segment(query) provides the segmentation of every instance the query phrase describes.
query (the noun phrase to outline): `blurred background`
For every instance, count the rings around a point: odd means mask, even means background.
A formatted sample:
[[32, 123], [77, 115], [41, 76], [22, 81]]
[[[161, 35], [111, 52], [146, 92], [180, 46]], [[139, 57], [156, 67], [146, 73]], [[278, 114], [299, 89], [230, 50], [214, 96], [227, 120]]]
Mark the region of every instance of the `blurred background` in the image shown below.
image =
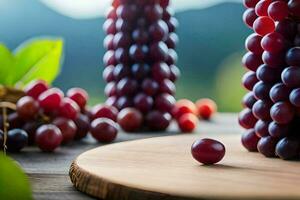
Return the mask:
[[[218, 104], [220, 111], [227, 112], [239, 111], [241, 107], [240, 102], [245, 91], [240, 84], [244, 70], [240, 63], [244, 50], [244, 41], [249, 31], [242, 21], [243, 6], [240, 1], [216, 0], [173, 0], [172, 5], [176, 12], [176, 16], [180, 24], [177, 33], [180, 39], [177, 49], [179, 57], [178, 67], [182, 70], [182, 77], [177, 83], [177, 98], [188, 98], [192, 100], [205, 97], [209, 97], [215, 100]], [[103, 94], [104, 84], [102, 77], [103, 64], [102, 59], [104, 54], [103, 41], [105, 35], [102, 29], [102, 25], [105, 19], [105, 11], [110, 5], [110, 0], [0, 0], [0, 41], [12, 50], [24, 41], [33, 37], [46, 36], [48, 35], [62, 37], [65, 42], [64, 62], [61, 74], [53, 84], [65, 90], [71, 87], [78, 86], [87, 90], [90, 94], [92, 103], [102, 102], [105, 98]]]

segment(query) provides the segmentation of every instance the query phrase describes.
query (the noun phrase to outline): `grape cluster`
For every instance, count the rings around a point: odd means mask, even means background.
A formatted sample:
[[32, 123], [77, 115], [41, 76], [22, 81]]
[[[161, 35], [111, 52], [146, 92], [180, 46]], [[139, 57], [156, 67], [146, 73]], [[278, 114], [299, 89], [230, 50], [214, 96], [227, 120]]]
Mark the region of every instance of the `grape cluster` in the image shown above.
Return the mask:
[[137, 119], [135, 126], [122, 128], [128, 131], [136, 131], [145, 128], [156, 131], [166, 130], [172, 118], [170, 114], [175, 102], [175, 87], [174, 83], [180, 75], [179, 69], [175, 66], [177, 59], [177, 55], [174, 49], [178, 40], [175, 30], [178, 24], [177, 20], [173, 16], [173, 11], [169, 6], [169, 0], [114, 0], [111, 7], [108, 11], [106, 20], [103, 27], [107, 35], [104, 41], [104, 46], [107, 50], [103, 59], [105, 67], [103, 71], [103, 77], [107, 84], [105, 88], [105, 94], [107, 97], [106, 105], [114, 106], [121, 111], [126, 108], [131, 108], [124, 111], [119, 120]]
[[[37, 145], [43, 151], [49, 152], [53, 151], [62, 144], [67, 144], [74, 140], [79, 140], [83, 138], [90, 132], [95, 139], [101, 142], [111, 142], [116, 138], [118, 130], [115, 122], [117, 117], [118, 111], [116, 108], [102, 105], [97, 105], [91, 109], [87, 108], [88, 95], [86, 91], [80, 88], [73, 88], [68, 90], [65, 97], [63, 92], [57, 88], [51, 88], [43, 81], [38, 80], [31, 83], [24, 89], [25, 96], [19, 99], [16, 105], [16, 110], [8, 114], [7, 119], [8, 129], [6, 146], [8, 151], [13, 152], [18, 152], [27, 145]], [[3, 131], [5, 122], [3, 116], [1, 116], [0, 125], [0, 145], [4, 144], [4, 135]]]
[[245, 46], [248, 51], [244, 56], [242, 60], [243, 64], [249, 71], [243, 76], [242, 81], [243, 85], [249, 92], [244, 96], [243, 101], [244, 110], [239, 115], [239, 124], [247, 130], [242, 137], [242, 144], [250, 151], [258, 151], [267, 157], [279, 157], [283, 159], [292, 159], [299, 158], [300, 154], [300, 127], [299, 123], [300, 119], [300, 18], [300, 0], [244, 0], [244, 5], [247, 8], [243, 16], [244, 23], [255, 31], [246, 40]]

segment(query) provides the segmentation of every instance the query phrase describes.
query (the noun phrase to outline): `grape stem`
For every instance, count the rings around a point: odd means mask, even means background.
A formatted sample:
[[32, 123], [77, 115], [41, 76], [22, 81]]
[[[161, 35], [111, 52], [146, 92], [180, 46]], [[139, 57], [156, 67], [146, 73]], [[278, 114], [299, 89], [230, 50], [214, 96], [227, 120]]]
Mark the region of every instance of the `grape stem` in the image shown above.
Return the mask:
[[8, 108], [12, 110], [16, 110], [16, 105], [10, 102], [0, 102], [0, 108], [2, 108], [3, 122], [3, 131], [4, 135], [3, 142], [3, 151], [5, 155], [6, 153], [7, 145], [6, 147], [7, 140], [7, 136], [9, 125], [7, 117], [8, 118], [7, 110]]

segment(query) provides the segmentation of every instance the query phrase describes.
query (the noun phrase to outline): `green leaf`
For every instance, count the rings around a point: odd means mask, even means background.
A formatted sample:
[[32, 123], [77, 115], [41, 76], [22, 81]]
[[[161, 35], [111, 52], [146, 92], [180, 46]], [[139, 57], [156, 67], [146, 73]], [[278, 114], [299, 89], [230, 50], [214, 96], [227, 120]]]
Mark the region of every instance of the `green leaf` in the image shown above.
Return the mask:
[[12, 86], [9, 82], [9, 76], [13, 76], [13, 69], [12, 67], [14, 62], [14, 58], [11, 52], [10, 51], [4, 44], [0, 43], [0, 84], [5, 85]]
[[17, 164], [9, 158], [0, 153], [0, 199], [5, 199], [9, 200], [10, 199], [14, 199], [31, 200], [32, 196], [30, 184], [26, 176]]
[[17, 48], [15, 52], [15, 63], [13, 67], [15, 73], [12, 81], [16, 86], [21, 87], [25, 85], [31, 81], [35, 79], [42, 79], [46, 81], [50, 84], [53, 82], [60, 72], [61, 60], [63, 49], [63, 43], [64, 43], [62, 39], [51, 39], [48, 38], [44, 39], [36, 39], [28, 41], [24, 43]]

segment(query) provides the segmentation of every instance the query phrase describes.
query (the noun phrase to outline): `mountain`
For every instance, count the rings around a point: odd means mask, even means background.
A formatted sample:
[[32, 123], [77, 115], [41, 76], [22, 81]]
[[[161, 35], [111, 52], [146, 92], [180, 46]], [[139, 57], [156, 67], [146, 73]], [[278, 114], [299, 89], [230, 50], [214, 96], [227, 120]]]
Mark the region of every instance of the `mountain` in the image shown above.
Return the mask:
[[[6, 44], [10, 49], [14, 49], [22, 42], [32, 37], [49, 35], [63, 37], [66, 43], [63, 69], [61, 74], [55, 82], [56, 85], [64, 89], [75, 86], [79, 86], [88, 90], [95, 99], [103, 99], [103, 92], [104, 84], [101, 73], [103, 68], [102, 59], [104, 52], [102, 44], [105, 35], [102, 29], [102, 25], [105, 19], [103, 18], [84, 20], [76, 20], [61, 15], [53, 11], [42, 4], [38, 1], [34, 0], [18, 1], [20, 0], [2, 0], [0, 3], [0, 41]], [[215, 83], [221, 62], [234, 53], [243, 51], [244, 39], [249, 32], [242, 22], [242, 16], [243, 8], [241, 4], [237, 3], [223, 3], [206, 9], [190, 10], [177, 13], [176, 16], [179, 21], [180, 25], [177, 32], [179, 36], [180, 40], [177, 51], [179, 56], [178, 66], [182, 69], [182, 77], [178, 84], [178, 97], [186, 97], [194, 99], [206, 96], [215, 97]]]

